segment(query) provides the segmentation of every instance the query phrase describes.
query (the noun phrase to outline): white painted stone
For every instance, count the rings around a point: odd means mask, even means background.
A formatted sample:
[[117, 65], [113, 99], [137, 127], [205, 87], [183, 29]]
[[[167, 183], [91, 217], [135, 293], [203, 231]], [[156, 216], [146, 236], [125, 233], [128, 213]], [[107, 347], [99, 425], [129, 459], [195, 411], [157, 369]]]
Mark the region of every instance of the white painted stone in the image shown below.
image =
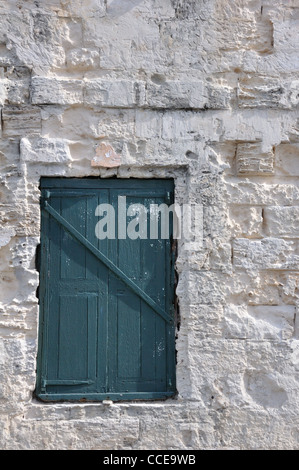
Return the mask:
[[299, 233], [298, 229], [299, 225], [299, 207], [278, 207], [269, 207], [265, 208], [264, 213], [266, 227], [266, 231], [268, 236], [274, 236], [288, 238], [299, 238]]
[[137, 104], [138, 83], [135, 83], [131, 81], [121, 80], [108, 81], [106, 80], [89, 80], [85, 82], [84, 102], [88, 105], [122, 108], [132, 107]]
[[[299, 377], [299, 328], [297, 308], [299, 304], [298, 167], [299, 118], [298, 103], [298, 0], [129, 0], [50, 0], [46, 2], [3, 0], [0, 4], [0, 233], [0, 449], [126, 450], [151, 449], [186, 450], [191, 453], [198, 449], [298, 449]], [[178, 241], [177, 273], [178, 277], [177, 293], [179, 304], [176, 348], [177, 354], [177, 397], [163, 401], [119, 402], [106, 406], [101, 403], [41, 403], [34, 398], [40, 300], [36, 297], [40, 274], [36, 270], [36, 248], [40, 241], [40, 176], [123, 178], [174, 178], [176, 202], [199, 204], [203, 210], [203, 238], [201, 246], [191, 246], [184, 237]], [[110, 168], [90, 166], [102, 141], [108, 143], [122, 159], [121, 165]]]
[[39, 109], [33, 107], [25, 106], [12, 106], [4, 109], [2, 113], [3, 131], [5, 136], [22, 136], [32, 132], [41, 132], [41, 113]]
[[264, 153], [261, 149], [261, 143], [243, 143], [237, 145], [236, 158], [236, 169], [238, 175], [274, 175], [274, 154], [272, 150]]
[[96, 67], [99, 63], [100, 54], [98, 50], [92, 50], [84, 48], [80, 49], [74, 49], [69, 52], [67, 56], [67, 61], [68, 65], [74, 68], [83, 69], [88, 69]]
[[299, 260], [299, 245], [297, 241], [289, 241], [278, 238], [270, 237], [272, 238], [264, 238], [260, 240], [236, 239], [233, 245], [233, 257], [235, 266], [239, 267], [243, 267], [250, 270], [261, 269], [297, 269]]
[[8, 244], [13, 236], [15, 235], [15, 231], [14, 228], [2, 228], [0, 236], [0, 248], [4, 246], [8, 245]]
[[32, 103], [41, 105], [44, 104], [58, 104], [62, 105], [67, 104], [75, 104], [83, 102], [83, 85], [81, 80], [64, 79], [43, 77], [36, 76], [32, 78], [31, 87], [32, 99]]
[[246, 237], [251, 238], [261, 238], [263, 235], [263, 216], [261, 207], [239, 206], [233, 206], [230, 210], [230, 222], [232, 227], [232, 231], [234, 235], [238, 238]]
[[67, 142], [61, 139], [49, 138], [37, 137], [33, 136], [28, 138], [22, 138], [20, 146], [21, 156], [22, 161], [30, 163], [44, 163], [48, 164], [55, 163], [68, 163], [72, 160]]
[[282, 176], [299, 176], [299, 168], [298, 164], [299, 158], [299, 143], [284, 143], [280, 145], [278, 145], [275, 149], [276, 169], [276, 173]]
[[86, 0], [88, 1], [80, 0], [75, 0], [72, 2], [68, 1], [64, 1], [60, 2], [61, 6], [67, 10], [71, 16], [75, 16], [82, 17], [87, 19], [91, 17], [100, 18], [105, 16], [107, 8], [107, 2], [104, 0]]
[[19, 65], [24, 64], [30, 67], [44, 67], [47, 69], [53, 65], [58, 67], [63, 65], [65, 60], [65, 52], [61, 43], [63, 36], [68, 34], [67, 28], [61, 27], [63, 23], [58, 20], [55, 16], [44, 11], [39, 10], [33, 1], [28, 9], [18, 8], [15, 2], [11, 2], [15, 8], [14, 12], [8, 15], [7, 3], [2, 25], [2, 30], [5, 36], [5, 43], [13, 58], [12, 62]]
[[0, 79], [0, 106], [3, 106], [6, 100], [7, 96], [7, 81], [2, 79]]
[[181, 80], [182, 81], [163, 81], [159, 83], [148, 82], [146, 88], [146, 105], [153, 108], [171, 108], [178, 109], [182, 108], [199, 109], [224, 109], [229, 107], [230, 96], [231, 92], [228, 88], [209, 85], [201, 81], [190, 82]]
[[161, 137], [162, 118], [161, 114], [157, 112], [153, 112], [152, 110], [141, 110], [137, 109], [136, 112], [136, 126], [135, 132], [137, 137], [145, 139], [152, 138], [157, 138]]
[[280, 205], [297, 205], [299, 198], [299, 189], [296, 183], [283, 184], [279, 183], [269, 184], [266, 185], [253, 182], [248, 179], [239, 183], [229, 182], [228, 183], [224, 190], [231, 203], [235, 204], [254, 205], [276, 205], [278, 200]]
[[296, 315], [296, 310], [294, 306], [252, 306], [248, 307], [244, 305], [242, 306], [232, 306], [224, 308], [223, 320], [224, 330], [224, 337], [234, 339], [238, 338], [243, 339], [250, 339], [263, 340], [268, 339], [273, 340], [290, 339], [294, 333], [294, 319]]

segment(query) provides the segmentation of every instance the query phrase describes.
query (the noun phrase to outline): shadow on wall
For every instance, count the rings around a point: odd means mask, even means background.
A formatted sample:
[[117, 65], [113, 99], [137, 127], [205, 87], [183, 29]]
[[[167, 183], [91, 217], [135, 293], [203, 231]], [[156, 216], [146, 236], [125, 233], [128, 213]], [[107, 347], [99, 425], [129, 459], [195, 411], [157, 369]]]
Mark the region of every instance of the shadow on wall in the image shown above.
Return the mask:
[[125, 2], [122, 0], [108, 0], [107, 8], [107, 12], [109, 16], [113, 17], [117, 17], [123, 15], [131, 10], [144, 1], [145, 0], [128, 0]]

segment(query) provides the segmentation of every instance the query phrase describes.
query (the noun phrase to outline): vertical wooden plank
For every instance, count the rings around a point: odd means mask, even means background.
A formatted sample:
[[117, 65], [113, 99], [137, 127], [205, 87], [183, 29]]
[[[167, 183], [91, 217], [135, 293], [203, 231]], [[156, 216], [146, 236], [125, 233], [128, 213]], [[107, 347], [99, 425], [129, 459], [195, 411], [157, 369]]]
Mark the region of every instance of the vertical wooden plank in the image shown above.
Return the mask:
[[[108, 249], [108, 239], [99, 240], [96, 235], [96, 226], [101, 217], [96, 216], [96, 208], [101, 204], [107, 204], [108, 200], [108, 190], [98, 190], [94, 197], [90, 197], [86, 199], [86, 238], [98, 249], [104, 254], [107, 255]], [[102, 277], [103, 271], [103, 264], [98, 261], [94, 256], [94, 255], [87, 250], [86, 255], [87, 279], [98, 279]]]
[[88, 302], [87, 309], [87, 357], [87, 378], [93, 380], [95, 383], [97, 371], [97, 358], [98, 324], [98, 313], [97, 309], [98, 301], [98, 297], [95, 293], [94, 295], [88, 295], [87, 302]]
[[[95, 307], [97, 318], [97, 325], [96, 336], [97, 340], [96, 359], [97, 381], [96, 389], [100, 393], [105, 393], [107, 390], [107, 352], [108, 328], [107, 324], [108, 308], [108, 269], [101, 263], [97, 260], [93, 254], [88, 251], [86, 252], [87, 278], [91, 280], [96, 280], [98, 285], [97, 290], [97, 304]], [[107, 204], [109, 195], [107, 190], [103, 189], [97, 191], [95, 196], [87, 199], [87, 207], [86, 236], [89, 241], [103, 253], [107, 256], [108, 246], [108, 240], [99, 240], [96, 235], [96, 225], [100, 218], [95, 215], [98, 204]]]
[[[125, 288], [121, 282], [110, 272], [108, 274], [108, 283], [109, 287], [108, 302], [107, 329], [108, 336], [107, 337], [107, 388], [108, 392], [115, 392], [119, 391], [118, 378], [117, 379], [118, 371], [118, 348], [117, 341], [119, 329], [118, 304], [117, 290], [124, 292]], [[119, 240], [118, 239], [118, 226], [116, 223], [115, 232], [115, 239], [108, 240], [108, 257], [114, 264], [118, 265], [119, 260], [118, 249]], [[116, 220], [118, 219], [118, 192], [112, 189], [109, 190], [109, 197], [108, 202], [114, 207]]]
[[107, 344], [106, 342], [107, 358], [106, 370], [107, 376], [107, 392], [115, 392], [119, 391], [117, 384], [117, 348], [118, 326], [118, 305], [117, 296], [114, 294], [117, 288], [115, 284], [118, 282], [113, 275], [109, 273], [109, 278], [108, 305], [107, 328]]
[[[165, 309], [165, 287], [164, 283], [165, 273], [167, 268], [165, 264], [165, 241], [161, 239], [160, 235], [158, 239], [150, 238], [150, 233], [148, 239], [142, 241], [142, 247], [140, 255], [141, 257], [141, 263], [142, 267], [140, 275], [142, 280], [142, 287], [148, 295], [156, 301], [160, 305]], [[145, 198], [144, 203], [149, 212], [151, 204], [155, 204], [159, 205], [163, 203], [163, 198], [154, 197], [154, 195], [150, 198]], [[158, 225], [160, 234], [161, 221], [161, 217], [159, 217]]]
[[[61, 227], [50, 218], [49, 219], [49, 261], [47, 277], [47, 290], [48, 310], [46, 313], [47, 342], [46, 346], [47, 368], [46, 377], [57, 378], [58, 374], [59, 354], [58, 346], [59, 340], [59, 318], [60, 314], [59, 297], [57, 294], [59, 290], [60, 269], [61, 253], [61, 240], [62, 232]], [[59, 212], [61, 207], [60, 199], [54, 198], [50, 200], [51, 205]]]
[[[166, 370], [167, 348], [166, 328], [164, 320], [157, 318], [156, 314], [140, 300], [136, 302], [133, 293], [116, 279], [111, 282], [111, 273], [109, 286], [111, 299], [110, 308], [113, 312], [113, 321], [110, 329], [111, 337], [110, 341], [114, 343], [115, 334], [118, 342], [110, 349], [117, 355], [117, 368], [115, 364], [112, 371], [116, 370], [120, 380], [115, 382], [115, 387], [122, 385], [123, 389], [134, 390], [155, 391], [166, 390]], [[161, 239], [161, 215], [159, 221], [159, 239], [133, 240], [127, 238], [110, 243], [109, 255], [113, 261], [119, 265], [122, 270], [164, 308], [168, 308], [166, 300], [166, 289], [165, 282], [167, 270], [166, 264], [170, 257], [165, 255], [166, 241]], [[135, 190], [126, 189], [125, 193], [127, 200], [127, 207], [131, 204], [144, 204], [149, 211], [151, 202], [159, 205], [166, 201], [162, 196], [156, 197], [153, 191], [152, 197], [143, 196], [143, 189]], [[117, 197], [121, 193], [117, 191], [111, 196], [117, 215]]]
[[152, 309], [143, 302], [142, 301], [141, 310], [141, 379], [144, 381], [154, 381], [156, 376], [156, 316], [153, 312]]
[[[141, 301], [139, 297], [128, 289], [128, 287], [124, 286], [118, 288], [116, 295], [118, 299], [117, 307], [118, 317], [118, 335], [117, 364], [118, 362], [117, 374], [119, 381], [124, 384], [124, 388], [130, 391], [135, 390], [140, 379], [141, 373]], [[117, 247], [117, 258], [118, 266], [125, 272], [128, 277], [136, 282], [140, 286], [141, 264], [141, 245], [142, 241], [138, 238], [132, 241], [127, 234], [127, 238], [118, 240]], [[127, 198], [127, 210], [130, 205], [143, 203], [142, 198], [130, 197], [130, 191], [126, 190]], [[136, 220], [137, 215], [127, 216], [127, 226], [132, 220]]]
[[[143, 368], [143, 379], [152, 381], [151, 389], [155, 391], [163, 390], [165, 386], [165, 377], [164, 377], [166, 362], [166, 353], [165, 322], [151, 311], [144, 305], [142, 305], [142, 319], [143, 329], [142, 346]], [[160, 305], [165, 309], [165, 299], [166, 295], [165, 284], [165, 274], [167, 268], [165, 264], [165, 240], [161, 240], [161, 215], [158, 213], [158, 239], [150, 238], [142, 242], [142, 255], [144, 269], [142, 273], [143, 279], [142, 288]], [[145, 203], [149, 210], [152, 203], [159, 206], [165, 200], [154, 195], [150, 198], [146, 198]]]
[[129, 295], [117, 294], [118, 302], [117, 301], [118, 319], [117, 354], [117, 377], [121, 379], [131, 380], [140, 378], [141, 371], [140, 342], [141, 344], [140, 329], [140, 299], [135, 295]]
[[[47, 379], [52, 381], [73, 379], [75, 380], [95, 378], [97, 315], [97, 300], [96, 293], [89, 295], [87, 288], [85, 294], [79, 294], [72, 270], [68, 270], [71, 264], [64, 270], [62, 264], [65, 260], [65, 246], [62, 240], [65, 234], [61, 226], [54, 220], [49, 218], [50, 261], [48, 294], [50, 310], [47, 354], [48, 364]], [[72, 208], [74, 198], [68, 203], [67, 193], [65, 198], [53, 197], [49, 202], [59, 213], [63, 212], [62, 207]], [[86, 225], [83, 219], [86, 219], [86, 199], [81, 197], [80, 224], [80, 231], [86, 234]], [[65, 386], [50, 386], [52, 392], [61, 393], [61, 389], [68, 392], [77, 387], [69, 387]], [[81, 258], [79, 276], [84, 279], [86, 270], [85, 255]], [[66, 210], [66, 218], [74, 218], [74, 214]], [[73, 251], [72, 260], [76, 258], [77, 251]], [[82, 289], [84, 293], [84, 285], [82, 284]]]
[[[142, 240], [141, 253], [141, 261], [142, 269], [140, 274], [141, 278], [141, 286], [144, 291], [159, 304], [160, 302], [160, 291], [163, 287], [160, 282], [161, 274], [164, 270], [163, 267], [158, 269], [159, 262], [163, 258], [161, 253], [159, 239], [151, 239], [150, 225], [148, 228], [148, 239]], [[153, 383], [148, 389], [155, 389], [156, 373], [156, 314], [143, 302], [141, 303], [142, 327], [142, 336], [141, 340], [142, 358], [142, 371], [141, 380], [145, 382], [149, 381]], [[144, 198], [144, 203], [148, 210], [148, 224], [150, 224], [150, 206], [157, 203], [157, 198], [153, 197]]]
[[[111, 295], [110, 311], [109, 316], [112, 348], [111, 361], [111, 372], [113, 371], [115, 377], [110, 376], [116, 390], [127, 391], [135, 390], [141, 375], [141, 310], [140, 306], [141, 302], [139, 297], [135, 295], [132, 291], [119, 280], [110, 273], [110, 278], [109, 287]], [[128, 236], [124, 239], [118, 239], [118, 228], [117, 226], [116, 237], [116, 241], [110, 241], [110, 248], [109, 253], [110, 259], [120, 267], [126, 274], [129, 278], [135, 280], [140, 286], [140, 265], [141, 261], [140, 252], [140, 240], [131, 240]], [[118, 196], [125, 195], [128, 209], [129, 204], [140, 202], [140, 199], [137, 200], [130, 197], [130, 191], [111, 191], [110, 201], [115, 209], [116, 216], [118, 219]], [[128, 217], [127, 221], [134, 219], [134, 217]], [[112, 340], [115, 335], [116, 343]], [[111, 308], [113, 303], [114, 308]]]

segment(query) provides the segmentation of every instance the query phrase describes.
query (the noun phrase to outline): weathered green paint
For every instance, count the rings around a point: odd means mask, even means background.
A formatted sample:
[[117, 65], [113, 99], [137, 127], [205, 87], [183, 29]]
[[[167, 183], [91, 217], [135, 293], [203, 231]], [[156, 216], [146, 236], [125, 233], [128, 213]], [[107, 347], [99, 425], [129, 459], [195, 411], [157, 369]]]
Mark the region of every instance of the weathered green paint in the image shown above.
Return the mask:
[[155, 239], [131, 239], [98, 240], [95, 233], [95, 227], [100, 217], [95, 215], [96, 207], [103, 202], [112, 204], [118, 217], [118, 196], [126, 196], [127, 206], [140, 202], [149, 209], [150, 204], [173, 203], [173, 182], [169, 180], [121, 180], [41, 178], [42, 198], [41, 258], [40, 281], [40, 326], [38, 364], [37, 396], [44, 400], [118, 400], [167, 398], [175, 393], [175, 337], [173, 316], [174, 294], [173, 276], [174, 266], [171, 250], [171, 240]]

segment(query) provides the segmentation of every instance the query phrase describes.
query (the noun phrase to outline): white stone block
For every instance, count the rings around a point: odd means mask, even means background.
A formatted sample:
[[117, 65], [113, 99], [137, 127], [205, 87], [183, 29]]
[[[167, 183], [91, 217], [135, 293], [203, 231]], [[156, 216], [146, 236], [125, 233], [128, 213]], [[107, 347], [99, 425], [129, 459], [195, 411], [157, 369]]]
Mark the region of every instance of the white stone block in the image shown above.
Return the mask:
[[0, 79], [0, 106], [2, 106], [4, 105], [7, 98], [8, 88], [7, 84], [7, 80], [4, 79]]
[[11, 228], [3, 228], [1, 229], [0, 238], [0, 248], [4, 246], [8, 245], [12, 237], [15, 236], [15, 230], [12, 226]]
[[244, 206], [240, 205], [231, 207], [229, 215], [229, 221], [233, 235], [237, 237], [260, 238], [263, 233], [263, 226], [262, 207], [256, 207]]
[[299, 244], [295, 241], [289, 241], [274, 237], [258, 240], [236, 239], [233, 244], [233, 261], [235, 266], [241, 268], [241, 267], [250, 270], [287, 270], [298, 269], [299, 257]]
[[27, 104], [29, 100], [30, 93], [29, 88], [29, 82], [30, 81], [26, 80], [11, 79], [6, 81], [7, 97], [7, 103], [13, 105], [18, 105]]
[[264, 210], [264, 217], [267, 235], [273, 237], [295, 238], [299, 238], [299, 207], [271, 206], [273, 207], [266, 207]]
[[274, 39], [275, 49], [284, 51], [286, 53], [296, 48], [299, 40], [299, 22], [298, 18], [294, 17], [294, 19], [290, 18], [285, 20], [284, 22], [282, 18], [274, 22]]
[[223, 317], [224, 337], [232, 339], [248, 339], [263, 340], [267, 339], [274, 340], [288, 339], [294, 334], [294, 320], [296, 312], [295, 306], [288, 305], [274, 306], [268, 306], [264, 305], [247, 307], [246, 305], [241, 306], [235, 305], [225, 307]]
[[283, 176], [299, 176], [299, 143], [282, 143], [275, 148], [275, 158], [276, 174]]
[[81, 17], [88, 19], [94, 17], [97, 19], [104, 17], [106, 15], [107, 5], [107, 0], [90, 0], [86, 1], [78, 0], [73, 0], [71, 4], [68, 2], [62, 2], [62, 4], [71, 15]]
[[79, 69], [90, 69], [94, 68], [99, 65], [99, 61], [100, 57], [99, 50], [94, 49], [81, 48], [83, 49], [74, 49], [69, 51], [67, 55], [67, 64], [71, 67]]
[[109, 80], [96, 79], [94, 80], [86, 80], [85, 85], [84, 102], [89, 105], [97, 106], [110, 107], [127, 108], [134, 107], [137, 103], [137, 98], [139, 91], [139, 86], [137, 82], [126, 80]]
[[267, 185], [250, 181], [248, 180], [236, 183], [234, 182], [229, 182], [224, 189], [224, 192], [229, 199], [231, 204], [260, 205], [275, 205], [279, 201], [279, 205], [293, 205], [295, 201], [299, 201], [299, 189], [297, 185], [290, 182], [287, 184], [280, 183], [274, 184], [267, 184]]
[[37, 132], [41, 131], [41, 114], [40, 109], [36, 107], [26, 106], [14, 106], [10, 107], [5, 107], [2, 112], [3, 130], [5, 136], [22, 136], [32, 132], [38, 133]]
[[146, 101], [148, 106], [154, 108], [172, 108], [176, 109], [185, 108], [202, 108], [208, 103], [207, 91], [203, 82], [195, 82], [165, 81], [160, 84], [156, 84], [151, 82], [147, 83], [146, 96]]
[[202, 81], [197, 81], [191, 82], [180, 80], [176, 81], [162, 81], [159, 83], [148, 82], [146, 88], [146, 105], [153, 108], [188, 109], [225, 109], [229, 107], [230, 91], [227, 87], [218, 86], [207, 84]]
[[237, 145], [236, 160], [236, 171], [239, 176], [246, 175], [261, 175], [265, 176], [274, 174], [274, 153], [272, 150], [266, 151], [268, 152], [263, 151], [261, 143], [242, 143]]
[[135, 117], [135, 130], [136, 136], [143, 139], [158, 138], [161, 136], [162, 122], [162, 117], [160, 113], [155, 111], [149, 110], [143, 110], [137, 109]]
[[240, 108], [263, 108], [290, 109], [297, 106], [298, 102], [296, 91], [298, 87], [297, 81], [283, 81], [279, 78], [269, 77], [265, 75], [248, 75], [239, 81], [238, 94], [238, 102]]
[[21, 158], [22, 161], [28, 163], [40, 163], [51, 164], [68, 163], [72, 160], [67, 141], [61, 139], [49, 138], [45, 138], [37, 136], [22, 138], [20, 146]]

